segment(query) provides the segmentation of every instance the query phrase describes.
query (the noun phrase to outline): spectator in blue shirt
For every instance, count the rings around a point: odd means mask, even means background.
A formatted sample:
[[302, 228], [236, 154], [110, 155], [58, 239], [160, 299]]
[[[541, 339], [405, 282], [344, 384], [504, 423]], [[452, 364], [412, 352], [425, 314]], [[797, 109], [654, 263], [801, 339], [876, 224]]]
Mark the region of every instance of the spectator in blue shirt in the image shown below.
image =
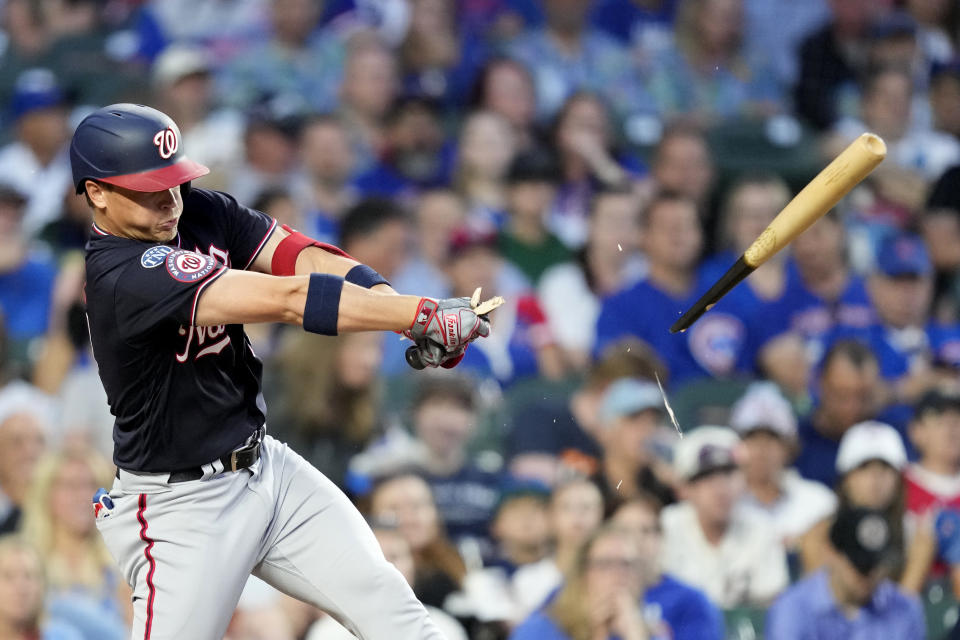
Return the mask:
[[546, 23], [544, 27], [527, 33], [512, 43], [509, 49], [510, 54], [532, 70], [537, 90], [540, 117], [549, 118], [559, 109], [564, 100], [576, 90], [584, 89], [598, 91], [612, 102], [619, 115], [623, 116], [639, 112], [653, 112], [656, 106], [637, 72], [625, 47], [605, 33], [590, 27], [586, 19], [592, 3], [588, 0], [545, 0]]
[[[597, 531], [583, 546], [572, 571], [568, 574], [566, 583], [549, 605], [533, 614], [513, 631], [509, 640], [571, 640], [583, 638], [610, 640], [665, 640], [672, 637], [668, 628], [657, 618], [646, 619], [646, 613], [650, 603], [645, 595], [661, 578], [652, 570], [656, 562], [642, 551], [640, 540], [631, 532], [619, 528], [604, 527]], [[707, 638], [711, 636], [689, 636]], [[642, 599], [647, 606], [641, 606]]]
[[803, 477], [819, 481], [832, 488], [836, 481], [835, 463], [841, 439], [850, 427], [857, 423], [876, 417], [880, 392], [880, 375], [876, 357], [868, 347], [860, 342], [851, 340], [842, 340], [833, 344], [823, 359], [817, 378], [817, 403], [812, 413], [800, 422], [798, 430], [800, 452], [795, 462], [796, 467]]
[[0, 311], [8, 336], [11, 362], [22, 372], [29, 369], [28, 349], [31, 342], [46, 332], [52, 309], [52, 294], [57, 271], [52, 258], [44, 253], [31, 250], [23, 225], [26, 199], [19, 191], [9, 185], [0, 185]]
[[642, 247], [649, 262], [648, 278], [604, 300], [597, 323], [597, 342], [594, 352], [599, 352], [610, 343], [626, 335], [633, 335], [650, 344], [671, 371], [672, 384], [681, 384], [709, 376], [727, 376], [752, 369], [752, 363], [745, 363], [746, 327], [740, 319], [725, 311], [729, 302], [723, 301], [685, 333], [670, 334], [669, 328], [682, 311], [690, 307], [710, 283], [697, 273], [697, 262], [702, 245], [703, 236], [695, 203], [683, 196], [662, 192], [648, 205], [641, 218], [643, 236]]
[[925, 638], [926, 630], [921, 604], [917, 598], [906, 594], [887, 578], [903, 550], [897, 542], [882, 514], [866, 509], [851, 509], [839, 513], [830, 529], [831, 554], [827, 567], [795, 584], [777, 600], [768, 613], [765, 634], [769, 640], [864, 640], [878, 638], [889, 640], [913, 640]]

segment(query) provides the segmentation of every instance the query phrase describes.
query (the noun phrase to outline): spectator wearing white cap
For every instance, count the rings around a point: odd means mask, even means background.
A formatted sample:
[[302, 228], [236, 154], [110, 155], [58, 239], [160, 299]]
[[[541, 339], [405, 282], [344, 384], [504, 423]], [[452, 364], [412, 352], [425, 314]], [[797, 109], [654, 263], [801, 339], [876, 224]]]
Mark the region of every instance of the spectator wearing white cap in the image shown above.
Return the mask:
[[[900, 435], [894, 427], [878, 421], [866, 421], [852, 425], [841, 440], [836, 462], [838, 478], [837, 491], [840, 509], [856, 507], [876, 510], [883, 513], [892, 533], [906, 548], [905, 562], [893, 574], [907, 589], [916, 590], [923, 583], [934, 543], [928, 531], [925, 535], [914, 535], [912, 540], [907, 540], [905, 533], [905, 484], [902, 473], [907, 464], [907, 454]], [[823, 567], [829, 554], [827, 535], [830, 521], [824, 520], [813, 527], [801, 542], [801, 559], [806, 573]]]
[[740, 501], [743, 491], [743, 477], [738, 467], [735, 453], [740, 443], [736, 432], [726, 427], [702, 426], [689, 433], [677, 444], [674, 454], [674, 470], [681, 482], [680, 491], [682, 502], [665, 508], [661, 515], [664, 537], [663, 569], [677, 578], [703, 590], [718, 607], [727, 608], [748, 605], [765, 606], [787, 586], [788, 578], [785, 550], [768, 518]]
[[212, 76], [213, 64], [208, 54], [203, 48], [182, 44], [175, 44], [166, 48], [153, 64], [152, 73], [153, 90], [157, 106], [174, 119], [180, 127], [182, 146], [191, 157], [211, 168], [211, 175], [204, 179], [204, 185], [213, 188], [226, 186], [225, 172], [229, 171], [232, 163], [242, 156], [243, 119], [236, 110], [216, 108]]
[[633, 378], [621, 378], [611, 384], [604, 394], [599, 411], [600, 426], [596, 435], [603, 452], [599, 470], [593, 479], [601, 489], [608, 515], [623, 502], [637, 496], [643, 491], [653, 494], [663, 503], [672, 503], [675, 499], [672, 475], [668, 461], [670, 448], [677, 437], [673, 429], [665, 424], [665, 407], [657, 384]]
[[781, 539], [788, 549], [795, 545], [798, 538], [819, 521], [831, 515], [835, 510], [837, 501], [834, 493], [820, 483], [802, 478], [797, 471], [789, 466], [797, 450], [797, 420], [789, 403], [774, 383], [759, 382], [751, 385], [733, 407], [730, 424], [739, 434], [743, 443], [743, 457], [740, 463], [746, 482], [745, 502], [768, 514]]
[[19, 525], [22, 507], [29, 488], [34, 468], [44, 449], [49, 429], [53, 422], [53, 407], [48, 397], [26, 383], [12, 382], [0, 391], [0, 534], [13, 532]]

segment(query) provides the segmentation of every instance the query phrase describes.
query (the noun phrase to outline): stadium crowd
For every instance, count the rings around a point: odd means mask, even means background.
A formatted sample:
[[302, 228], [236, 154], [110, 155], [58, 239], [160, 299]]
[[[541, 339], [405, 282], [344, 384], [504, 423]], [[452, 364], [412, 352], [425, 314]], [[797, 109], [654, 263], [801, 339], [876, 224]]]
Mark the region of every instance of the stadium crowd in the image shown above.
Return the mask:
[[[212, 169], [196, 186], [222, 190], [317, 239], [332, 242], [387, 277], [398, 292], [437, 296], [503, 295], [507, 303], [492, 314], [492, 335], [471, 345], [455, 370], [409, 370], [397, 335], [357, 334], [328, 339], [276, 324], [246, 328], [263, 362], [269, 429], [335, 481], [366, 515], [381, 545], [451, 640], [935, 639], [954, 636], [960, 592], [960, 3], [939, 0], [0, 0], [0, 534], [0, 640], [105, 640], [127, 638], [131, 593], [96, 533], [90, 497], [112, 481], [112, 419], [91, 352], [83, 307], [83, 249], [90, 230], [90, 211], [71, 183], [67, 146], [73, 126], [94, 108], [115, 102], [149, 103], [175, 118], [188, 155]], [[667, 329], [735, 260], [800, 188], [846, 144], [865, 130], [884, 137], [888, 158], [862, 185], [683, 334]], [[352, 637], [332, 618], [250, 579], [229, 629], [229, 640], [324, 640]]]

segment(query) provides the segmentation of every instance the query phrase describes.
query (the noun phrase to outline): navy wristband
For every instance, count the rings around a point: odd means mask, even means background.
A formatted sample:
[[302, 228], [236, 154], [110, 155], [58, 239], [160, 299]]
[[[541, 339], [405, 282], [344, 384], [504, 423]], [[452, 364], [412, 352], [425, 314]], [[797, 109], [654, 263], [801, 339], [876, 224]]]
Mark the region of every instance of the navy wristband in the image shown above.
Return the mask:
[[322, 273], [315, 273], [310, 275], [310, 279], [303, 316], [303, 328], [307, 331], [324, 335], [336, 336], [337, 332], [339, 305], [344, 279], [338, 276]]
[[346, 281], [368, 289], [379, 284], [385, 284], [389, 286], [390, 284], [383, 276], [370, 267], [364, 264], [358, 264], [349, 270], [344, 279]]

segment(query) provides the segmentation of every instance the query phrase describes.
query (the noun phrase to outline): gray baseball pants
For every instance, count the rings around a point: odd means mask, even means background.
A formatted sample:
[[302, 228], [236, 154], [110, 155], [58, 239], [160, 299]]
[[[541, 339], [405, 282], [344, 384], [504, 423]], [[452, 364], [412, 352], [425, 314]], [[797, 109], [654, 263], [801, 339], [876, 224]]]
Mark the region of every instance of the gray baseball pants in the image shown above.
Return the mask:
[[260, 460], [247, 470], [210, 474], [202, 479], [172, 484], [167, 482], [169, 474], [137, 474], [121, 471], [110, 492], [115, 508], [99, 513], [96, 524], [109, 550], [134, 592], [133, 640], [220, 640], [224, 635], [247, 578], [251, 573], [288, 595], [324, 609], [362, 640], [443, 640], [441, 635], [401, 574], [386, 561], [369, 526], [339, 488], [287, 446], [267, 435], [262, 443]]

